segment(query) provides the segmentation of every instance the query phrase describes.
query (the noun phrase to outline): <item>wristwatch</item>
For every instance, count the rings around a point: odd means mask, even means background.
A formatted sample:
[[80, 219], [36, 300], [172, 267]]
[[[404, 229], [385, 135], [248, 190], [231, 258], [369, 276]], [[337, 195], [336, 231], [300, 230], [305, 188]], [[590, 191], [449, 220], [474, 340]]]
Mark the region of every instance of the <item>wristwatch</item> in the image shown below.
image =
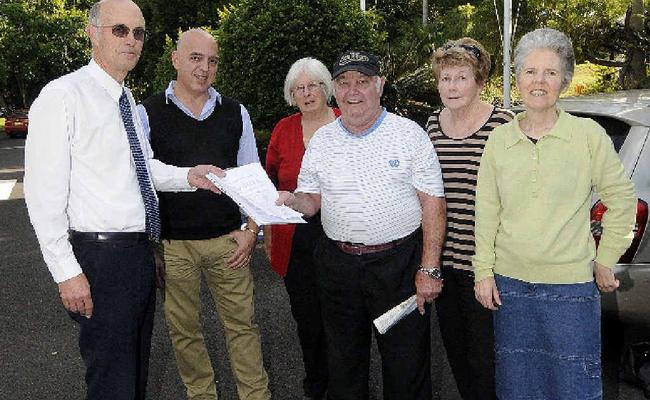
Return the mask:
[[442, 280], [442, 274], [440, 268], [436, 267], [429, 267], [421, 266], [418, 270], [418, 272], [424, 273], [432, 279], [437, 280]]

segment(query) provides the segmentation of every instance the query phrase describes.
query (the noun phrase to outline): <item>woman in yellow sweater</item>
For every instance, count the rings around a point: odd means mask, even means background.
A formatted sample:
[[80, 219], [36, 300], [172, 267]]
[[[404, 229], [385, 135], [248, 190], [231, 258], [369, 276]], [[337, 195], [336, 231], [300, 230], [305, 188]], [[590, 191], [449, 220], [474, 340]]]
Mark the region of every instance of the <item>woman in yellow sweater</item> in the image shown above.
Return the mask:
[[[475, 271], [475, 296], [486, 308], [494, 310], [497, 397], [501, 400], [528, 399], [570, 400], [600, 399], [602, 395], [600, 359], [600, 297], [598, 291], [613, 291], [619, 286], [611, 269], [631, 242], [636, 206], [634, 189], [609, 138], [601, 127], [591, 120], [571, 116], [557, 107], [556, 102], [571, 81], [575, 60], [571, 42], [563, 33], [544, 27], [524, 35], [515, 50], [515, 69], [517, 86], [526, 109], [511, 122], [496, 128], [488, 140], [481, 161], [478, 177], [476, 201], [476, 248], [473, 264]], [[603, 235], [597, 250], [590, 232], [590, 207], [594, 188], [608, 209], [603, 220]]]

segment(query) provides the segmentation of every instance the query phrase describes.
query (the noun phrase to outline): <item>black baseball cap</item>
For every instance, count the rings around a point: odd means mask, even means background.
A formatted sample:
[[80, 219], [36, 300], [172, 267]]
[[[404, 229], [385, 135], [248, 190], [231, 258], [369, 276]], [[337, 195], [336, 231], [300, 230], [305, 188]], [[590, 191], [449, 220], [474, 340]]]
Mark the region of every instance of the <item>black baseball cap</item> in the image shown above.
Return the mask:
[[337, 61], [334, 64], [332, 72], [332, 78], [335, 78], [339, 75], [347, 71], [357, 71], [369, 76], [377, 76], [380, 72], [380, 64], [379, 59], [376, 55], [363, 51], [349, 50], [344, 52], [337, 57]]

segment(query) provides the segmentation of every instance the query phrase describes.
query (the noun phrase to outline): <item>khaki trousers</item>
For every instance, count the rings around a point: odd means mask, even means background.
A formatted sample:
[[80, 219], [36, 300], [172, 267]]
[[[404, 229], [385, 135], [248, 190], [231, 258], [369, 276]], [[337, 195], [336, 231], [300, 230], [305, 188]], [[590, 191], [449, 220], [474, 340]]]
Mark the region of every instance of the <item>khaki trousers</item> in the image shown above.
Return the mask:
[[202, 274], [211, 293], [224, 329], [227, 348], [240, 400], [267, 400], [271, 398], [268, 386], [268, 377], [263, 365], [259, 328], [253, 321], [254, 312], [252, 275], [248, 266], [238, 269], [228, 268], [226, 261], [235, 251], [237, 244], [228, 234], [217, 238], [205, 240], [164, 240], [164, 255], [166, 266], [164, 311], [176, 357], [179, 374], [186, 387], [189, 400], [217, 399], [214, 373], [204, 340], [201, 321], [200, 282]]

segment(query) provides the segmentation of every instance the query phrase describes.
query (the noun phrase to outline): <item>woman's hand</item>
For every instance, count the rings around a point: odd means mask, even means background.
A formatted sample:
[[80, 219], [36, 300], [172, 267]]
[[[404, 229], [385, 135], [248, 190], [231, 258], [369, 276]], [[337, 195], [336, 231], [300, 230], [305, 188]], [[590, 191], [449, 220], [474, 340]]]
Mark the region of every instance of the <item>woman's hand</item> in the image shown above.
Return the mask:
[[604, 266], [594, 261], [593, 268], [597, 286], [600, 291], [605, 292], [613, 292], [618, 288], [620, 284], [619, 280], [616, 279], [612, 269]]
[[502, 306], [501, 305], [499, 294], [494, 277], [487, 277], [480, 281], [476, 282], [474, 287], [475, 295], [476, 299], [486, 308], [493, 310], [498, 310], [498, 306]]

